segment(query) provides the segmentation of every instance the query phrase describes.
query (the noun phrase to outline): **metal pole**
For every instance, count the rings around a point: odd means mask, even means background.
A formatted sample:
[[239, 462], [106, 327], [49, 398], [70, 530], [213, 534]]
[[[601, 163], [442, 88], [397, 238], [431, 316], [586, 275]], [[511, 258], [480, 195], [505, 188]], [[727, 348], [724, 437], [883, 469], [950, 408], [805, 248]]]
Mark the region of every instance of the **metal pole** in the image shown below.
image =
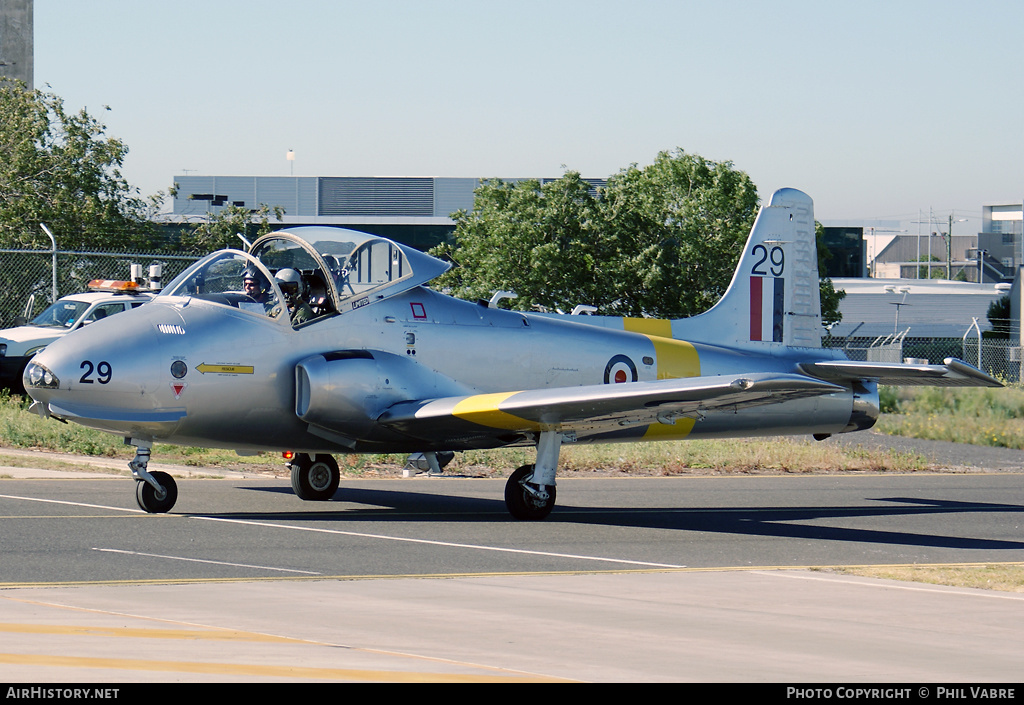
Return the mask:
[[921, 227], [920, 229], [922, 214], [920, 208], [919, 210], [917, 240], [917, 261], [918, 265], [915, 269], [915, 279], [920, 279], [921, 238]]
[[932, 274], [931, 264], [932, 252], [932, 242], [934, 234], [932, 230], [933, 213], [931, 207], [930, 210], [928, 228], [929, 233], [928, 238], [928, 254], [927, 277], [931, 282]]
[[947, 281], [952, 279], [951, 271], [952, 269], [951, 259], [952, 235], [952, 225], [953, 217], [951, 212], [949, 219], [949, 223], [946, 241], [947, 259]]
[[53, 234], [44, 223], [40, 223], [41, 229], [48, 235], [51, 240], [52, 246], [52, 296], [51, 303], [58, 301], [57, 269], [57, 246], [55, 237]]

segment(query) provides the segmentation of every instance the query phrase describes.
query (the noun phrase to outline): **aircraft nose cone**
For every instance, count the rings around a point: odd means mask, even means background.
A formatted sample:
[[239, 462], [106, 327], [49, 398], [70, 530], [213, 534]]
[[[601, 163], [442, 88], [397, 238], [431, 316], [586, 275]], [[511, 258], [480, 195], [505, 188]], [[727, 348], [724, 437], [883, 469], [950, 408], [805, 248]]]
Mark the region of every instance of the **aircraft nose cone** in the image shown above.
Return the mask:
[[36, 395], [43, 390], [60, 388], [60, 379], [46, 366], [34, 358], [27, 365], [23, 374], [23, 383], [30, 396], [34, 399], [39, 400]]
[[89, 405], [121, 405], [134, 406], [150, 389], [155, 374], [152, 369], [155, 333], [144, 312], [145, 307], [120, 314], [108, 320], [99, 321], [53, 342], [29, 361], [23, 375], [23, 383], [28, 394], [36, 401], [49, 403], [71, 399]]

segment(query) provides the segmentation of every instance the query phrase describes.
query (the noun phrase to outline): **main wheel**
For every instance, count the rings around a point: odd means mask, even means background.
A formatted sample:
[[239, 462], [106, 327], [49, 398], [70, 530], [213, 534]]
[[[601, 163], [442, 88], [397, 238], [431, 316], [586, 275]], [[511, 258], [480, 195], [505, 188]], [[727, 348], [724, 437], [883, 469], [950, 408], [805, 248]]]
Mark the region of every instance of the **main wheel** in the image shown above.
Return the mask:
[[136, 497], [140, 508], [150, 513], [167, 513], [174, 505], [177, 498], [177, 492], [176, 483], [170, 475], [161, 471], [155, 471], [150, 474], [163, 488], [163, 493], [158, 493], [147, 481], [138, 481], [136, 489]]
[[340, 482], [340, 474], [339, 467], [332, 455], [318, 454], [312, 459], [306, 454], [298, 454], [291, 463], [291, 481], [294, 493], [301, 499], [308, 501], [325, 501], [330, 499], [338, 489]]
[[521, 467], [514, 471], [507, 481], [505, 491], [505, 498], [507, 509], [514, 518], [522, 520], [539, 520], [548, 517], [555, 504], [556, 494], [554, 485], [544, 487], [548, 494], [547, 499], [540, 499], [532, 493], [530, 489], [536, 490], [540, 487], [531, 482], [534, 472], [534, 465], [530, 464]]

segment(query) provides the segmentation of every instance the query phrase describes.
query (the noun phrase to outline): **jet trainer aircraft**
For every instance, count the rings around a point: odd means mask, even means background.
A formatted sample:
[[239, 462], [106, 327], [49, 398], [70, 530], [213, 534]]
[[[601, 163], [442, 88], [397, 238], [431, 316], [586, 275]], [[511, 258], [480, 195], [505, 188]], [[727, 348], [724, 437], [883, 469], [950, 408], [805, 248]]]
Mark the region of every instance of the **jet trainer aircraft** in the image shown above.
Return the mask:
[[24, 383], [40, 414], [121, 435], [138, 450], [131, 464], [139, 506], [150, 512], [167, 512], [176, 503], [177, 489], [169, 474], [146, 469], [154, 442], [255, 451], [295, 451], [290, 467], [293, 490], [303, 500], [330, 500], [341, 479], [333, 453], [422, 453], [434, 471], [451, 451], [508, 446], [536, 446], [536, 462], [513, 471], [505, 488], [508, 511], [518, 519], [544, 519], [555, 504], [556, 469], [563, 444], [714, 437], [809, 434], [817, 438], [870, 428], [879, 414], [878, 384], [1000, 386], [998, 381], [959, 360], [947, 359], [943, 365], [854, 362], [838, 350], [822, 348], [817, 262], [812, 199], [798, 190], [780, 189], [760, 211], [725, 295], [709, 312], [679, 320], [524, 313], [451, 298], [424, 286], [450, 266], [413, 248], [355, 231], [325, 227], [300, 227], [273, 232], [252, 243], [249, 251], [227, 250], [208, 255], [177, 277], [150, 303], [66, 336], [39, 353], [25, 370]]

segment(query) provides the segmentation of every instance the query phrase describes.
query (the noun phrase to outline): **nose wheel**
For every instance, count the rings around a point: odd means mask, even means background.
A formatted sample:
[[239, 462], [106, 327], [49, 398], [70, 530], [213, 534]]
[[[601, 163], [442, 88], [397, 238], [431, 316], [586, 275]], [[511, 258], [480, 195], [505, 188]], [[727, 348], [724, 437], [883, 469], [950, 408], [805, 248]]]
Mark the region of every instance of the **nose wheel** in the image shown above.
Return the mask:
[[149, 474], [160, 485], [161, 489], [156, 489], [148, 482], [144, 480], [138, 481], [136, 489], [136, 498], [140, 508], [150, 513], [167, 513], [174, 505], [177, 498], [177, 490], [175, 481], [169, 474], [159, 471], [155, 471]]
[[177, 498], [177, 488], [174, 479], [167, 473], [160, 471], [155, 471], [151, 473], [147, 470], [151, 450], [149, 445], [136, 441], [136, 455], [129, 464], [133, 477], [137, 480], [136, 497], [138, 505], [145, 511], [149, 513], [167, 513], [174, 505]]

